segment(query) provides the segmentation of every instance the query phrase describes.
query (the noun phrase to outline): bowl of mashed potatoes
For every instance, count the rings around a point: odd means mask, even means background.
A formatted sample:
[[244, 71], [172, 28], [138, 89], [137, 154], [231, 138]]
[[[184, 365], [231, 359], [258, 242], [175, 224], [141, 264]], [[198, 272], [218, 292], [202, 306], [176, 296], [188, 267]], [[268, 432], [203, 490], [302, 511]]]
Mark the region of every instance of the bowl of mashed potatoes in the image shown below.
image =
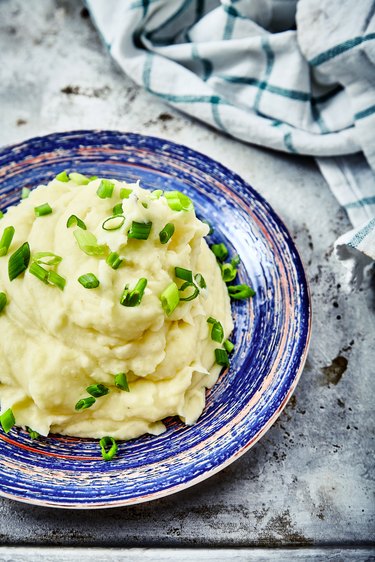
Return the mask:
[[1, 151], [0, 188], [2, 216], [0, 220], [0, 482], [2, 495], [23, 501], [61, 507], [108, 507], [150, 500], [188, 487], [226, 466], [258, 440], [281, 411], [297, 382], [306, 354], [310, 328], [310, 302], [301, 261], [283, 224], [261, 197], [233, 173], [203, 155], [164, 140], [129, 134], [89, 131], [49, 135]]

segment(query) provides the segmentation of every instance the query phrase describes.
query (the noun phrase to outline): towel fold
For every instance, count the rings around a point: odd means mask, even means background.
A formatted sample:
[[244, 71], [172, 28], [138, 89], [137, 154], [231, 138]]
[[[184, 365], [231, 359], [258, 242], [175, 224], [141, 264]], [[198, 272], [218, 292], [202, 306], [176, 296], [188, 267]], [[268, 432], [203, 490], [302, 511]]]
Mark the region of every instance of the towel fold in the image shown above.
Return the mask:
[[94, 21], [114, 59], [133, 80], [166, 102], [228, 134], [244, 141], [291, 153], [314, 155], [323, 174], [340, 204], [344, 206], [356, 230], [342, 237], [336, 245], [338, 258], [347, 260], [348, 253], [356, 283], [364, 276], [359, 273], [364, 262], [371, 263], [375, 253], [375, 236], [366, 234], [354, 248], [350, 246], [363, 229], [375, 233], [375, 160], [375, 144], [373, 140], [375, 128], [375, 8], [373, 0], [361, 0], [360, 6], [353, 0], [333, 0], [323, 3], [319, 0], [160, 0], [87, 0], [87, 5]]

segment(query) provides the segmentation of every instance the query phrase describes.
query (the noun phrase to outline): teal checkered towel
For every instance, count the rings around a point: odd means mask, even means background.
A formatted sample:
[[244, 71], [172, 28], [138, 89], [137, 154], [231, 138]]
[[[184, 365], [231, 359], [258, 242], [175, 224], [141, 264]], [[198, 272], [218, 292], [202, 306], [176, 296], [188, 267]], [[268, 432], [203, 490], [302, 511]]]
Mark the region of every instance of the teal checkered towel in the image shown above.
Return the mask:
[[112, 55], [127, 74], [148, 91], [185, 112], [241, 140], [296, 154], [314, 155], [322, 172], [340, 203], [345, 207], [356, 230], [342, 237], [336, 245], [339, 258], [348, 262], [357, 281], [362, 278], [361, 267], [374, 260], [375, 204], [375, 34], [374, 0], [333, 0], [326, 2], [318, 0], [115, 0], [86, 0], [92, 17]]

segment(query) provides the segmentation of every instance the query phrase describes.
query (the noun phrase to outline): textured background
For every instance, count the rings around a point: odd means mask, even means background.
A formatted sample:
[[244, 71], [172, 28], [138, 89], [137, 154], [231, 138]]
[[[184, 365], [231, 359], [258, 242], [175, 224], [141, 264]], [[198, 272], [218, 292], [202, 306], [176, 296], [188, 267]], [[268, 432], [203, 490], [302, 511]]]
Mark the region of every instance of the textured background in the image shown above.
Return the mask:
[[[278, 547], [297, 546], [310, 549], [347, 547], [366, 548], [361, 559], [367, 559], [374, 534], [373, 461], [374, 438], [372, 421], [375, 360], [373, 341], [375, 322], [373, 291], [363, 291], [350, 295], [346, 292], [343, 270], [332, 254], [332, 242], [351, 226], [311, 160], [286, 156], [239, 143], [185, 117], [142, 91], [123, 75], [110, 60], [79, 1], [37, 0], [1, 0], [0, 5], [0, 144], [8, 144], [49, 132], [87, 128], [119, 129], [164, 137], [202, 151], [236, 171], [264, 195], [288, 225], [304, 260], [311, 285], [314, 313], [312, 342], [307, 364], [295, 394], [279, 419], [263, 439], [242, 458], [209, 480], [189, 490], [153, 503], [113, 510], [70, 512], [34, 507], [0, 499], [0, 545], [129, 546], [207, 546]], [[0, 560], [15, 559], [0, 550]]]

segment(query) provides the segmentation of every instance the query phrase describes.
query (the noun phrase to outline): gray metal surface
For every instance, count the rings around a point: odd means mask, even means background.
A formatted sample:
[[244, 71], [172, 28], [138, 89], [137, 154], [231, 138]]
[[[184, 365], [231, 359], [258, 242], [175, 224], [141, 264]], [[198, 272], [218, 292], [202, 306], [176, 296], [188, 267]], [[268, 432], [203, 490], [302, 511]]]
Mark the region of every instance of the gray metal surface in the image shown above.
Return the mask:
[[1, 0], [0, 5], [0, 144], [8, 144], [33, 136], [63, 130], [90, 128], [110, 128], [165, 137], [206, 153], [239, 173], [267, 198], [289, 227], [304, 260], [311, 285], [314, 313], [312, 342], [306, 367], [296, 391], [284, 412], [264, 438], [239, 460], [209, 480], [176, 495], [151, 503], [122, 509], [74, 512], [40, 508], [0, 499], [0, 541], [1, 545], [86, 546], [213, 546], [274, 547], [370, 546], [374, 535], [373, 468], [373, 402], [375, 361], [373, 341], [375, 324], [373, 292], [363, 291], [352, 294], [346, 293], [343, 269], [332, 254], [332, 244], [337, 236], [350, 228], [349, 222], [311, 160], [284, 155], [242, 144], [182, 115], [144, 92], [120, 72], [109, 58], [79, 1], [69, 0]]

